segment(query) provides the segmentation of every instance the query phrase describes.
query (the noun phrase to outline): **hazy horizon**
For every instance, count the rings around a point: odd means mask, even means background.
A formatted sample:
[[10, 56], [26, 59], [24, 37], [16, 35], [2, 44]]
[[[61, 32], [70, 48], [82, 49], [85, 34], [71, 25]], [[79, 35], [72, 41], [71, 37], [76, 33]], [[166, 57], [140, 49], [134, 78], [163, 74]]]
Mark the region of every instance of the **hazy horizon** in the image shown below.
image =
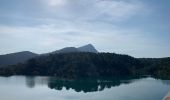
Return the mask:
[[24, 51], [29, 51], [37, 53], [45, 53], [60, 49], [66, 47], [77, 47], [85, 45], [90, 43], [100, 52], [112, 52], [122, 54], [127, 54], [136, 57], [170, 57], [170, 19], [170, 1], [166, 0], [163, 1], [159, 0], [11, 0], [0, 0], [0, 55], [10, 53]]

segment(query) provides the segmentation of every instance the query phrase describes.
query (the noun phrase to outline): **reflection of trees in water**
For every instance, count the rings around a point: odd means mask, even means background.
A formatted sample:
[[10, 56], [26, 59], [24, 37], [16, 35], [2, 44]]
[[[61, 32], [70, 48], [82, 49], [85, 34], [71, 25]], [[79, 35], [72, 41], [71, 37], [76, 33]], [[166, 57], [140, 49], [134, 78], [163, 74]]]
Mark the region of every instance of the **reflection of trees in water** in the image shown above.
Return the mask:
[[[128, 84], [135, 81], [131, 81], [132, 78], [127, 78], [125, 79], [120, 79], [104, 80], [74, 80], [70, 81], [66, 80], [53, 80], [49, 81], [48, 86], [49, 88], [59, 90], [63, 90], [61, 89], [66, 88], [66, 90], [72, 89], [76, 91], [76, 92], [80, 92], [82, 91], [86, 93], [86, 92], [90, 92], [101, 91], [105, 89], [118, 86], [122, 84]], [[135, 79], [137, 79], [136, 77]]]
[[26, 76], [26, 83], [27, 87], [32, 88], [36, 87], [35, 86], [35, 77], [30, 76]]
[[37, 85], [47, 85], [49, 82], [49, 78], [51, 77], [40, 77], [30, 76], [26, 76], [26, 86], [30, 88], [33, 88]]
[[160, 77], [152, 76], [153, 78], [160, 81], [164, 84], [166, 85], [170, 85], [170, 80], [165, 78]]
[[92, 79], [80, 80], [76, 79], [78, 80], [63, 80], [54, 78], [46, 77], [35, 77], [27, 76], [26, 79], [26, 86], [30, 88], [34, 88], [37, 85], [49, 85], [47, 86], [51, 89], [62, 90], [64, 88], [66, 88], [66, 90], [72, 89], [76, 91], [76, 92], [80, 92], [82, 91], [86, 93], [87, 92], [104, 91], [102, 90], [107, 89], [109, 88], [118, 86], [122, 84], [127, 84], [131, 83], [135, 81], [139, 81], [137, 80], [141, 78], [142, 77], [129, 77], [123, 78], [107, 79], [108, 80], [104, 79], [96, 80]]
[[170, 80], [161, 80], [162, 83], [168, 85], [170, 85]]
[[67, 90], [72, 89], [73, 89], [77, 92], [82, 92], [80, 91], [86, 92], [101, 91], [105, 89], [106, 88], [111, 88], [112, 86], [116, 86], [120, 85], [120, 82], [119, 81], [111, 82], [105, 82], [89, 81], [62, 81], [56, 80], [58, 81], [52, 82], [48, 84], [49, 88], [59, 90], [61, 90], [65, 87]]

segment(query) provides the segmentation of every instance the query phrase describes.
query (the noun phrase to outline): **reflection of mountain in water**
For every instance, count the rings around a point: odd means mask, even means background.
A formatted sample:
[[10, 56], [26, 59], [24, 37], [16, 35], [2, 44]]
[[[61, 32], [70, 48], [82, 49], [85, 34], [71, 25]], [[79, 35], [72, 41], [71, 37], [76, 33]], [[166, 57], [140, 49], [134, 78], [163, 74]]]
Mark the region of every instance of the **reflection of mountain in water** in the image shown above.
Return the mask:
[[58, 80], [54, 81], [48, 84], [48, 87], [52, 89], [61, 90], [64, 88], [68, 89], [66, 90], [72, 89], [76, 91], [77, 92], [82, 92], [80, 91], [87, 92], [101, 91], [104, 90], [106, 88], [110, 88], [116, 86], [118, 86], [122, 83], [118, 80], [119, 81], [78, 81], [80, 80], [72, 81], [67, 81]]
[[25, 83], [27, 87], [32, 88], [36, 87], [36, 85], [47, 85], [50, 79], [50, 77], [38, 77], [30, 76], [26, 76], [25, 79]]
[[[57, 80], [51, 79], [51, 81], [49, 81], [48, 86], [49, 88], [59, 90], [63, 90], [61, 89], [66, 88], [66, 90], [72, 89], [76, 91], [76, 92], [80, 92], [82, 91], [86, 93], [86, 92], [90, 92], [101, 91], [105, 89], [121, 85], [122, 84], [128, 84], [132, 82], [134, 82], [133, 78], [120, 79], [116, 78], [117, 79], [103, 80], [69, 80], [71, 81], [67, 80]], [[137, 79], [136, 77], [135, 79]]]
[[35, 77], [26, 77], [26, 85], [30, 88], [34, 88], [35, 86]]
[[170, 80], [161, 80], [162, 83], [168, 85], [170, 85]]
[[[136, 77], [120, 78], [99, 80], [94, 80], [90, 79], [84, 80], [64, 80], [48, 77], [26, 77], [26, 86], [30, 88], [33, 88], [37, 86], [35, 85], [47, 85], [49, 88], [57, 90], [63, 90], [65, 88], [67, 90], [72, 89], [77, 92], [79, 92], [83, 91], [84, 93], [88, 92], [103, 91], [105, 89], [107, 89], [118, 86], [122, 84], [128, 84], [132, 83], [136, 81], [139, 81], [145, 77]], [[170, 82], [168, 81], [161, 81], [166, 84], [170, 84]]]
[[163, 78], [163, 79], [159, 77], [155, 77], [155, 75], [153, 78], [160, 81], [164, 84], [166, 85], [170, 85], [170, 80], [167, 80]]

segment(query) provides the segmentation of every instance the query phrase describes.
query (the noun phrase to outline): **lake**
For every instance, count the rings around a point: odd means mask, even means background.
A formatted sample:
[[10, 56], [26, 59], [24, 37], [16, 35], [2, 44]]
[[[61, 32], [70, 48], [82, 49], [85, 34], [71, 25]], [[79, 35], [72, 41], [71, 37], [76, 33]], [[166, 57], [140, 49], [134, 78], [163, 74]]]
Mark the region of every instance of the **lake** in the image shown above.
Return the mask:
[[170, 90], [170, 80], [162, 80], [149, 77], [127, 78], [122, 79], [122, 78], [111, 79], [107, 80], [94, 80], [90, 79], [82, 80], [62, 80], [52, 77], [40, 77], [16, 76], [13, 76], [9, 77], [0, 77], [0, 100], [162, 100], [162, 99]]

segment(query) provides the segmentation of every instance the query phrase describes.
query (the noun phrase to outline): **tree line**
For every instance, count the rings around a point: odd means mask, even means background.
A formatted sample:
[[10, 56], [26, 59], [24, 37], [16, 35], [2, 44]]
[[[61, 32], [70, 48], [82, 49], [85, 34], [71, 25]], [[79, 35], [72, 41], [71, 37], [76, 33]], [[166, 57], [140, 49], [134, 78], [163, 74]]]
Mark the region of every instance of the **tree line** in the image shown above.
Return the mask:
[[71, 79], [80, 78], [103, 78], [108, 77], [106, 78], [117, 77], [121, 77], [129, 75], [152, 75], [157, 77], [166, 78], [170, 78], [170, 58], [161, 58], [157, 59], [145, 58], [136, 58], [126, 55], [117, 54], [113, 53], [96, 53], [81, 52], [77, 53], [62, 53], [43, 55], [30, 59], [26, 62], [22, 64], [13, 65], [1, 68], [0, 69], [0, 75], [36, 75], [49, 76], [53, 76], [61, 78], [67, 78]]

